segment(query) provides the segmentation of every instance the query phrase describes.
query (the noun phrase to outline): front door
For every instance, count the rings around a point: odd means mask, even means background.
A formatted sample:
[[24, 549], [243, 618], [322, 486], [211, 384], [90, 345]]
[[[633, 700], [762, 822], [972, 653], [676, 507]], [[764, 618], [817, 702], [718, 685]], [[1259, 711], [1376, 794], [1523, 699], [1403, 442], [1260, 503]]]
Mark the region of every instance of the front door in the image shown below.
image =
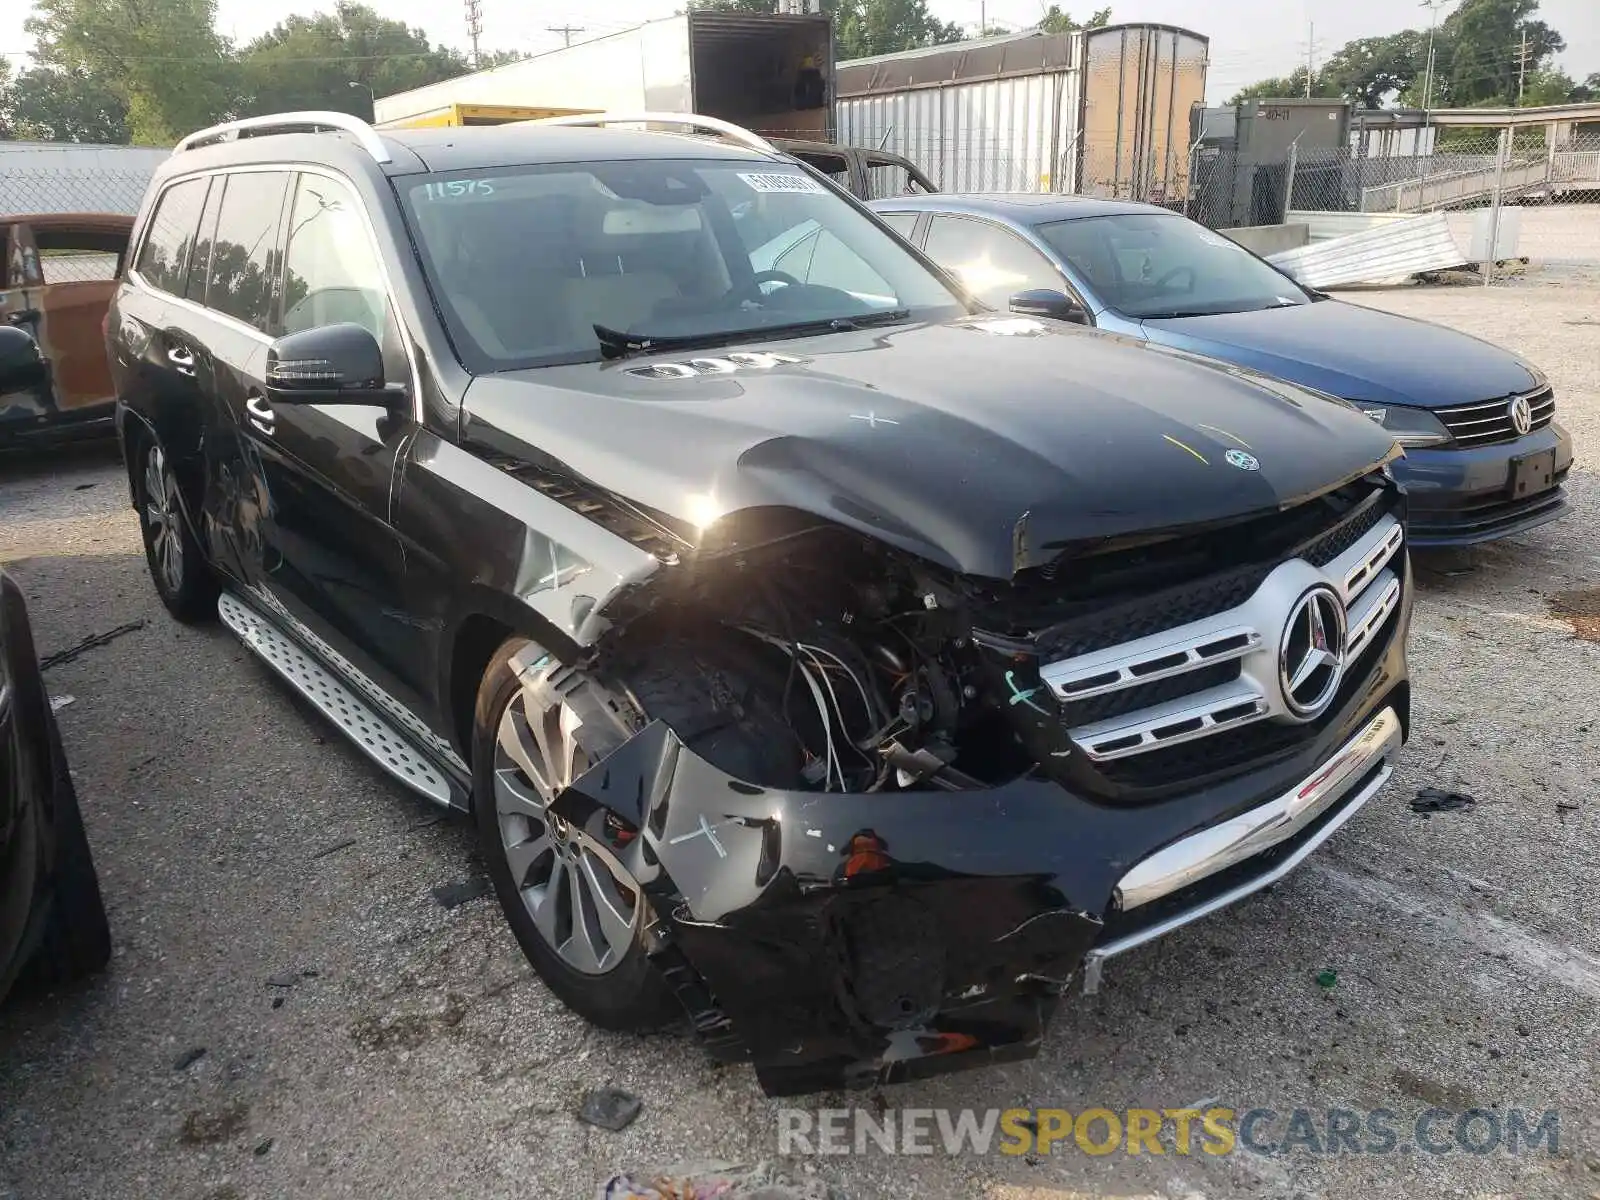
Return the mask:
[[[405, 555], [388, 519], [398, 456], [417, 427], [410, 413], [359, 405], [274, 403], [258, 385], [247, 399], [247, 435], [254, 441], [271, 513], [262, 528], [266, 539], [261, 582], [280, 611], [327, 644], [402, 704], [416, 711], [423, 682], [423, 631], [407, 617], [402, 600]], [[357, 192], [345, 181], [306, 171], [295, 178], [288, 210], [282, 292], [269, 333], [279, 336], [346, 321], [368, 328], [384, 348], [387, 379], [412, 381], [399, 326]]]
[[118, 221], [60, 218], [33, 222], [26, 228], [39, 275], [31, 306], [36, 312], [35, 335], [52, 368], [55, 401], [59, 414], [72, 419], [110, 414], [114, 399], [105, 346], [104, 320], [128, 249], [129, 230]]

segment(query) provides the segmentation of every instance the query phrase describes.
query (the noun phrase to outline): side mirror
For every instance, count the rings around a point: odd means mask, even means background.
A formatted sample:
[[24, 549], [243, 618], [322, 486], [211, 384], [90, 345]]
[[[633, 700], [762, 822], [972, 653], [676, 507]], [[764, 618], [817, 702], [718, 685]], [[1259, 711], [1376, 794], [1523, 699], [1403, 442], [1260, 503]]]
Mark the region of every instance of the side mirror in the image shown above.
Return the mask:
[[386, 387], [382, 352], [375, 337], [365, 327], [352, 323], [337, 323], [290, 334], [276, 340], [268, 350], [264, 384], [271, 400], [278, 403], [339, 403], [389, 407], [406, 399], [403, 387]]
[[1010, 310], [1018, 315], [1059, 320], [1088, 325], [1087, 313], [1075, 300], [1063, 292], [1050, 289], [1035, 289], [1014, 294], [1009, 301]]
[[48, 368], [36, 341], [26, 330], [9, 325], [0, 325], [0, 395], [28, 391], [44, 383], [48, 378]]

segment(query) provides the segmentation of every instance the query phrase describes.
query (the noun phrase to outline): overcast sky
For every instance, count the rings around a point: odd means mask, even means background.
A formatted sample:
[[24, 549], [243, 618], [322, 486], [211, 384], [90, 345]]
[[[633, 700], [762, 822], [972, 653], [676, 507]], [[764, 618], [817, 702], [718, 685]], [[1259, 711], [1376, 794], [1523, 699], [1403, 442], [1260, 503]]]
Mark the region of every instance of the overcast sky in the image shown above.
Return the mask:
[[[1111, 0], [1116, 21], [1156, 21], [1184, 26], [1210, 37], [1209, 100], [1217, 104], [1242, 85], [1268, 75], [1284, 74], [1306, 58], [1309, 40], [1319, 60], [1353, 38], [1392, 33], [1407, 27], [1426, 27], [1429, 12], [1412, 0], [1236, 0], [1225, 6], [1194, 0]], [[561, 46], [561, 36], [546, 27], [567, 24], [585, 29], [576, 38], [621, 29], [649, 18], [668, 15], [681, 5], [675, 0], [482, 0], [484, 48], [540, 50]], [[1561, 62], [1578, 79], [1600, 69], [1600, 0], [1543, 0], [1540, 16], [1565, 35], [1569, 48]], [[460, 46], [466, 42], [462, 0], [372, 0], [385, 15], [425, 29], [432, 40]], [[292, 12], [332, 7], [321, 0], [219, 0], [219, 27], [240, 42], [261, 33]], [[1044, 5], [1038, 0], [931, 0], [930, 7], [940, 18], [976, 27], [983, 7], [989, 21], [1019, 27], [1034, 23]], [[16, 64], [31, 44], [22, 28], [31, 0], [0, 0], [0, 47]], [[1087, 15], [1101, 0], [1076, 0], [1061, 6], [1078, 15]]]

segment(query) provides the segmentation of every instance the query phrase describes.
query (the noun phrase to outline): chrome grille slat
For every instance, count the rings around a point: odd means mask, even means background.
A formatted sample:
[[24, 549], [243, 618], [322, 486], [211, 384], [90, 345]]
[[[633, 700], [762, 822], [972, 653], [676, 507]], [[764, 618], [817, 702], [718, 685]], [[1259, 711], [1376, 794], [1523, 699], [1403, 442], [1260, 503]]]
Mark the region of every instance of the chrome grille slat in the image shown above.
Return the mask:
[[1461, 445], [1481, 445], [1513, 440], [1519, 437], [1510, 415], [1511, 404], [1520, 399], [1528, 401], [1531, 419], [1529, 432], [1542, 428], [1553, 420], [1556, 404], [1553, 389], [1545, 387], [1536, 390], [1497, 399], [1435, 409], [1434, 413]]
[[[1344, 616], [1341, 662], [1345, 668], [1368, 650], [1401, 607], [1402, 579], [1392, 565], [1404, 547], [1404, 526], [1391, 514], [1385, 514], [1345, 551], [1319, 567], [1299, 558], [1280, 563], [1243, 603], [1221, 613], [1114, 646], [1044, 664], [1039, 675], [1058, 703], [1066, 706], [1158, 681], [1196, 674], [1194, 690], [1162, 701], [1068, 729], [1069, 738], [1094, 762], [1108, 762], [1203, 738], [1268, 718], [1300, 725], [1311, 719], [1286, 701], [1280, 679], [1280, 656], [1285, 652], [1288, 622], [1305, 597], [1319, 589], [1337, 594]], [[1238, 662], [1239, 677], [1224, 684], [1199, 673], [1224, 662]]]

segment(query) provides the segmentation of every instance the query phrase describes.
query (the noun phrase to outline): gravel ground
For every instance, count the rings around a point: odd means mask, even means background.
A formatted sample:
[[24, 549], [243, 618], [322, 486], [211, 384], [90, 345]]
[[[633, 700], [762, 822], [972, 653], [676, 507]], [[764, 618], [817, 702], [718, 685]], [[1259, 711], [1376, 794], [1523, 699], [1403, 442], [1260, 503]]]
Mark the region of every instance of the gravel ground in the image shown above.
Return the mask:
[[[116, 949], [111, 971], [79, 989], [19, 1001], [0, 1014], [0, 1198], [578, 1197], [618, 1168], [696, 1159], [748, 1162], [777, 1156], [777, 1110], [744, 1067], [716, 1068], [678, 1035], [642, 1039], [593, 1031], [564, 1010], [528, 972], [490, 897], [445, 910], [430, 889], [480, 875], [470, 830], [401, 793], [299, 706], [220, 628], [182, 628], [165, 617], [147, 580], [118, 464], [105, 454], [80, 452], [39, 464], [0, 463], [0, 549], [29, 593], [42, 654], [135, 620], [144, 625], [49, 672], [52, 692], [75, 699], [59, 713], [111, 911]], [[1112, 965], [1100, 996], [1067, 1004], [1039, 1060], [885, 1091], [889, 1107], [1174, 1107], [1204, 1101], [1236, 1108], [1394, 1110], [1403, 1129], [1423, 1108], [1560, 1110], [1558, 1154], [1203, 1155], [835, 1157], [790, 1161], [785, 1169], [855, 1197], [1363, 1197], [1600, 1196], [1600, 1087], [1593, 1048], [1600, 1023], [1600, 928], [1593, 920], [1600, 649], [1548, 614], [1553, 594], [1600, 583], [1595, 462], [1600, 454], [1600, 271], [1548, 271], [1507, 286], [1360, 293], [1359, 302], [1449, 323], [1513, 347], [1548, 369], [1579, 450], [1569, 519], [1491, 550], [1424, 560], [1412, 644], [1417, 689], [1416, 736], [1392, 785], [1284, 885]], [[644, 1113], [621, 1135], [583, 1126], [572, 1115], [585, 1090], [610, 1082], [640, 1095]], [[1472, 792], [1476, 808], [1423, 818], [1405, 802], [1424, 784]]]

